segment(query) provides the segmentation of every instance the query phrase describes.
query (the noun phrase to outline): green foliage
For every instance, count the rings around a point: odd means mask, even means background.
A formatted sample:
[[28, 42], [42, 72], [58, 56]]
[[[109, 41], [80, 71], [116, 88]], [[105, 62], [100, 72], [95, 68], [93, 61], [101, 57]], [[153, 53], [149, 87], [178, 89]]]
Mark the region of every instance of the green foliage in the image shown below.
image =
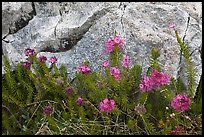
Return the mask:
[[196, 74], [196, 69], [195, 71], [194, 66], [192, 62], [192, 58], [190, 56], [189, 47], [187, 47], [187, 46], [181, 39], [177, 31], [175, 31], [177, 40], [180, 46], [181, 50], [181, 52], [184, 58], [185, 58], [186, 66], [186, 72], [188, 76], [188, 89], [190, 93], [189, 93], [192, 98], [194, 97], [196, 90], [196, 82], [195, 78]]
[[150, 64], [150, 68], [148, 70], [147, 75], [151, 75], [149, 74], [151, 73], [153, 68], [158, 69], [156, 70], [161, 71], [161, 69], [158, 62], [158, 58], [160, 57], [160, 53], [159, 53], [158, 49], [157, 49], [153, 47], [151, 51]]

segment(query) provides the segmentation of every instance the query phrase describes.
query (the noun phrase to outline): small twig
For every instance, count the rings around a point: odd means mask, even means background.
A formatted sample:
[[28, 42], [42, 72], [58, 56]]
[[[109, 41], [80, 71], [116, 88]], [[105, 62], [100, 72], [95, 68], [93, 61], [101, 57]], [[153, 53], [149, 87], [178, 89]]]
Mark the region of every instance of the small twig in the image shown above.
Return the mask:
[[40, 103], [47, 102], [57, 103], [57, 104], [59, 103], [51, 100], [43, 100], [41, 101], [36, 102], [29, 104], [27, 104], [26, 107]]
[[26, 126], [27, 127], [31, 120], [34, 115], [40, 106], [42, 104], [40, 103], [32, 115], [28, 122]]

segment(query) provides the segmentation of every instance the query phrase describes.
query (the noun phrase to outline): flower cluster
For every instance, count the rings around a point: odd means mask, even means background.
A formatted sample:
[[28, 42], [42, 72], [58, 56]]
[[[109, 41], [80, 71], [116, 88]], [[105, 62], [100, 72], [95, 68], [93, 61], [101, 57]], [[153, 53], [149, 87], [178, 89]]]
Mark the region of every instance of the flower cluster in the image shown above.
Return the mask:
[[44, 107], [44, 114], [46, 115], [50, 115], [53, 111], [53, 110], [52, 106], [48, 105]]
[[21, 64], [24, 68], [30, 68], [31, 64], [29, 61], [26, 61]]
[[48, 58], [42, 55], [36, 57], [39, 58], [40, 62], [44, 63], [47, 59]]
[[57, 62], [57, 58], [54, 56], [55, 57], [52, 57], [48, 60], [53, 64]]
[[78, 97], [76, 101], [77, 105], [81, 106], [82, 104], [83, 106], [84, 102], [83, 98], [79, 97]]
[[151, 74], [151, 78], [153, 83], [153, 86], [157, 88], [161, 86], [170, 82], [170, 76], [168, 74], [161, 72], [159, 72], [155, 69], [153, 69]]
[[175, 126], [175, 129], [171, 131], [171, 134], [173, 134], [177, 135], [183, 133], [184, 133], [184, 128], [178, 127], [180, 126]]
[[[30, 61], [26, 61], [21, 64], [24, 68], [30, 68], [31, 64], [32, 64], [33, 60], [31, 56], [36, 55], [36, 54], [35, 50], [30, 48], [27, 48], [24, 50], [24, 54], [29, 57], [26, 59]], [[42, 55], [38, 55], [40, 56], [35, 56], [41, 61], [39, 62], [45, 63], [47, 59], [48, 58]], [[57, 62], [57, 58], [54, 56], [55, 57], [52, 57], [48, 60], [53, 64]]]
[[64, 89], [66, 90], [65, 91], [68, 96], [72, 95], [73, 91], [72, 87], [68, 87]]
[[152, 88], [159, 88], [161, 86], [166, 84], [170, 82], [170, 76], [167, 74], [162, 72], [158, 72], [155, 68], [152, 71], [151, 75], [150, 77], [146, 76], [144, 76], [140, 83], [140, 85], [139, 85], [141, 90], [144, 92], [152, 90]]
[[27, 56], [35, 55], [36, 53], [34, 49], [27, 48], [24, 50], [24, 54]]
[[102, 64], [103, 67], [107, 67], [109, 65], [109, 61], [107, 60], [105, 60]]
[[176, 95], [173, 99], [172, 98], [171, 105], [177, 112], [181, 112], [185, 110], [188, 110], [188, 108], [190, 104], [190, 98], [189, 98], [185, 95], [181, 95], [180, 94]]
[[106, 47], [105, 51], [107, 54], [112, 52], [114, 48], [116, 45], [121, 49], [122, 49], [122, 45], [125, 43], [124, 39], [119, 36], [120, 35], [115, 35], [114, 38], [109, 38], [107, 42], [106, 43]]
[[110, 75], [113, 75], [115, 80], [118, 81], [120, 80], [119, 74], [120, 76], [120, 70], [115, 67], [111, 67], [110, 70]]
[[176, 25], [176, 24], [172, 22], [169, 24], [169, 28], [174, 29], [175, 29]]
[[112, 99], [108, 100], [110, 99], [106, 98], [101, 102], [100, 103], [100, 110], [103, 112], [109, 112], [107, 113], [111, 112], [111, 109], [112, 111], [115, 107], [115, 101]]
[[153, 84], [152, 80], [150, 80], [152, 79], [147, 76], [143, 76], [143, 79], [141, 81], [139, 86], [142, 91], [144, 92], [152, 90]]
[[79, 71], [77, 72], [82, 72], [83, 74], [88, 73], [92, 72], [91, 71], [91, 69], [86, 65], [81, 65], [83, 66], [79, 66], [77, 70]]
[[123, 67], [128, 68], [129, 62], [129, 56], [125, 55], [124, 54], [123, 61], [123, 65], [121, 66], [125, 66]]

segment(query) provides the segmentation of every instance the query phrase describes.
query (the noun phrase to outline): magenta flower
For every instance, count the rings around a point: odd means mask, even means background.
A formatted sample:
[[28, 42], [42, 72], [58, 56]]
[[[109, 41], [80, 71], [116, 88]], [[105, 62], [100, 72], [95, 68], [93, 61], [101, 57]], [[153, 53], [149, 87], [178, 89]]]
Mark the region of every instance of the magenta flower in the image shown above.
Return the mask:
[[53, 111], [53, 110], [52, 106], [48, 105], [49, 106], [45, 106], [44, 109], [44, 114], [46, 115], [50, 115]]
[[190, 100], [191, 102], [190, 98], [189, 98], [185, 95], [179, 95], [181, 94], [177, 95], [172, 99], [171, 104], [171, 105], [177, 112], [181, 112], [185, 110], [188, 110], [189, 104], [190, 106]]
[[120, 70], [115, 67], [111, 67], [110, 70], [110, 74], [113, 75], [119, 75], [120, 74]]
[[77, 70], [79, 71], [77, 72], [82, 72], [83, 74], [88, 73], [92, 72], [91, 71], [91, 69], [86, 65], [81, 65], [83, 66], [79, 66]]
[[114, 37], [114, 41], [116, 45], [117, 43], [119, 47], [123, 47], [121, 46], [125, 43], [124, 39], [122, 39], [119, 35], [115, 35]]
[[184, 128], [178, 127], [180, 126], [175, 126], [175, 129], [171, 131], [171, 134], [173, 134], [177, 135], [181, 133], [184, 133]]
[[120, 80], [120, 76], [118, 75], [114, 75], [114, 79], [115, 81], [119, 81]]
[[170, 76], [167, 74], [162, 72], [158, 72], [155, 68], [152, 70], [151, 76], [150, 76], [153, 82], [153, 86], [157, 88], [161, 86], [170, 82]]
[[34, 49], [26, 48], [24, 51], [24, 53], [26, 56], [35, 55], [36, 53]]
[[123, 63], [122, 66], [125, 66], [123, 67], [128, 68], [129, 62], [129, 56], [125, 55], [124, 55], [123, 59]]
[[114, 75], [115, 70], [116, 68], [115, 67], [111, 67], [110, 70], [110, 75]]
[[84, 104], [84, 102], [83, 98], [79, 97], [78, 98], [76, 101], [77, 105], [79, 105], [80, 106]]
[[125, 40], [123, 39], [121, 39], [120, 43], [118, 45], [122, 50], [122, 45], [126, 44], [125, 43]]
[[112, 99], [108, 100], [110, 99], [106, 98], [101, 102], [100, 103], [100, 110], [103, 112], [109, 112], [107, 113], [111, 112], [111, 109], [112, 111], [115, 107], [115, 101]]
[[121, 48], [119, 49], [122, 49], [122, 45], [125, 43], [124, 39], [122, 39], [119, 35], [115, 35], [114, 38], [109, 38], [106, 43], [105, 45], [106, 45], [105, 51], [106, 53], [107, 54], [112, 52], [116, 45], [119, 47]]
[[54, 56], [55, 57], [52, 57], [48, 60], [53, 64], [57, 62], [57, 58]]
[[41, 55], [36, 58], [39, 58], [40, 62], [44, 63], [47, 59], [45, 56]]
[[175, 29], [176, 25], [176, 24], [172, 22], [169, 24], [169, 28], [174, 29]]
[[119, 74], [120, 76], [120, 70], [115, 67], [111, 67], [110, 70], [110, 75], [113, 75], [115, 80], [117, 81], [120, 80]]
[[162, 72], [158, 72], [155, 68], [152, 71], [151, 75], [150, 77], [146, 76], [144, 76], [140, 83], [140, 85], [139, 85], [141, 90], [144, 92], [152, 90], [153, 87], [158, 88], [163, 85], [166, 84], [168, 84], [170, 81], [170, 76], [167, 74]]
[[68, 88], [65, 88], [65, 91], [68, 96], [72, 95], [73, 91], [74, 90], [70, 87], [66, 87]]
[[107, 67], [109, 65], [109, 61], [107, 60], [105, 60], [102, 64], [103, 67]]
[[117, 44], [119, 44], [121, 40], [120, 36], [116, 36], [118, 35], [114, 36], [114, 42]]
[[113, 41], [110, 37], [106, 43], [106, 49], [105, 50], [106, 54], [111, 53], [113, 51], [114, 45], [115, 44], [114, 41], [114, 39]]
[[26, 61], [21, 64], [24, 68], [30, 68], [31, 64], [29, 61]]
[[149, 91], [151, 91], [153, 87], [153, 83], [152, 79], [147, 76], [143, 76], [143, 78], [140, 83], [139, 85], [140, 89], [144, 92]]

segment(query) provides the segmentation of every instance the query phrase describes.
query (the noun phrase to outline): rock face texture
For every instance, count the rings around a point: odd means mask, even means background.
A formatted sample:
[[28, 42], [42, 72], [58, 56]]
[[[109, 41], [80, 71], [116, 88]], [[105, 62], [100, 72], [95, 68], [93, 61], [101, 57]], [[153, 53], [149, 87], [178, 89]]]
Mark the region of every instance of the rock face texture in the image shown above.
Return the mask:
[[169, 23], [174, 22], [181, 37], [190, 48], [192, 58], [198, 72], [198, 76], [196, 78], [197, 83], [199, 82], [202, 71], [202, 65], [200, 55], [200, 51], [202, 43], [202, 2], [109, 2], [24, 2], [2, 2], [2, 48], [3, 54], [7, 54], [14, 67], [17, 61], [24, 60], [23, 50], [28, 47], [33, 48], [40, 54], [48, 57], [55, 56], [58, 58], [58, 65], [65, 64], [72, 79], [77, 67], [85, 60], [89, 60], [91, 68], [95, 70], [102, 70], [101, 62], [109, 57], [104, 52], [105, 41], [116, 31], [125, 37], [126, 43], [124, 46], [124, 54], [130, 55], [130, 65], [137, 64], [143, 65], [142, 66], [144, 74], [149, 66], [149, 57], [151, 52], [151, 48], [155, 47], [159, 49], [161, 54], [160, 61], [163, 69], [176, 78], [180, 74], [185, 76], [182, 68], [183, 58], [181, 58], [179, 45], [176, 40], [174, 31], [168, 28]]

